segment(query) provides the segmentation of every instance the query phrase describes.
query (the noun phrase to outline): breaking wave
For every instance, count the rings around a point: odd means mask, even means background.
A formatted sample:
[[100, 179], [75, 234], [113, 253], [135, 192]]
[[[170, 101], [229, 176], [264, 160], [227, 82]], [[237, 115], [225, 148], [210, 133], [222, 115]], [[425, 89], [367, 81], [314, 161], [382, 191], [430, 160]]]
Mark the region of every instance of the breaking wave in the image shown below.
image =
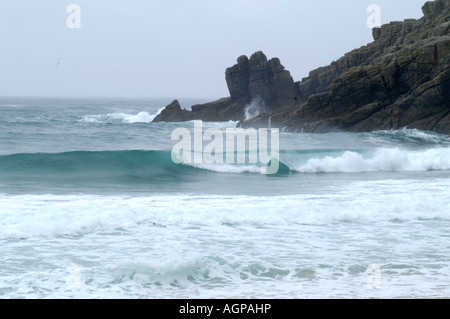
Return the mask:
[[450, 148], [436, 148], [424, 150], [404, 150], [396, 148], [390, 149], [383, 148], [377, 150], [372, 154], [366, 157], [362, 154], [354, 151], [346, 151], [340, 156], [328, 156], [312, 158], [302, 165], [296, 167], [295, 171], [303, 173], [324, 173], [339, 172], [348, 173], [363, 172], [386, 171], [418, 171], [441, 170], [450, 170]]
[[159, 115], [164, 108], [160, 108], [155, 114], [151, 114], [145, 111], [141, 111], [136, 114], [118, 113], [112, 113], [96, 115], [86, 115], [79, 121], [89, 123], [129, 123], [127, 124], [134, 123], [148, 123], [152, 122], [157, 115]]

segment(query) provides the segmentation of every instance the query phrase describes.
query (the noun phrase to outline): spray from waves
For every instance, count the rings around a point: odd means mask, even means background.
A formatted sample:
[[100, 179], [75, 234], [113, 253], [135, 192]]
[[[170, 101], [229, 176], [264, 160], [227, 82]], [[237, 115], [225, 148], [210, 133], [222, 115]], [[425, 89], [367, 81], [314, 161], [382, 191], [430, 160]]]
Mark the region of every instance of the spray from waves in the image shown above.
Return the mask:
[[346, 151], [340, 156], [334, 157], [330, 156], [326, 156], [322, 158], [311, 158], [304, 164], [295, 168], [295, 171], [303, 173], [330, 173], [337, 172], [350, 173], [365, 172], [388, 171], [419, 171], [442, 170], [450, 170], [450, 148], [436, 148], [424, 150], [404, 150], [396, 148], [389, 149], [383, 148], [375, 151], [373, 155], [369, 157], [365, 157], [360, 153], [352, 151]]
[[250, 104], [246, 105], [245, 110], [244, 108], [245, 114], [245, 120], [248, 120], [254, 118], [263, 113], [267, 112], [267, 106], [262, 98], [258, 97], [252, 100]]
[[159, 115], [164, 108], [160, 108], [155, 114], [151, 114], [145, 111], [138, 112], [137, 114], [117, 113], [111, 113], [100, 115], [86, 115], [79, 121], [89, 123], [124, 123], [128, 124], [137, 123], [149, 123], [153, 121], [155, 117]]

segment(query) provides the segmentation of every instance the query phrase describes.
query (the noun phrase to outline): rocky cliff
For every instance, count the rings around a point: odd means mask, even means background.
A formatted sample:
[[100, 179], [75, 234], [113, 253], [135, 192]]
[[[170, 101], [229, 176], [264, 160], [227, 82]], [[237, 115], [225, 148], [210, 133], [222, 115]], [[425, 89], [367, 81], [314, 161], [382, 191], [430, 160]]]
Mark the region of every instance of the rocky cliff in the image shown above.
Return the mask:
[[[418, 20], [409, 19], [402, 22], [392, 22], [381, 27], [373, 29], [374, 42], [348, 53], [328, 66], [311, 71], [309, 76], [296, 84], [300, 104], [292, 111], [271, 114], [272, 123], [291, 131], [318, 132], [341, 131], [368, 131], [386, 129], [398, 129], [404, 127], [450, 133], [450, 0], [438, 0], [433, 2], [427, 2], [423, 7], [424, 17]], [[251, 126], [266, 125], [269, 114], [264, 114], [249, 121], [239, 124], [244, 127]]]
[[[238, 58], [237, 64], [227, 69], [225, 73], [230, 97], [206, 104], [193, 106], [191, 111], [183, 110], [175, 100], [154, 120], [171, 121], [181, 121], [195, 119], [210, 121], [241, 121], [237, 126], [248, 127], [266, 126], [270, 115], [273, 125], [291, 131], [318, 132], [341, 131], [368, 131], [384, 129], [414, 128], [450, 134], [450, 0], [437, 0], [425, 3], [422, 9], [425, 16], [418, 20], [410, 19], [399, 22], [393, 22], [372, 30], [374, 42], [350, 52], [328, 66], [319, 68], [310, 72], [309, 76], [295, 83], [290, 74], [281, 64], [277, 58], [268, 60], [262, 52], [257, 52], [248, 59], [245, 55]], [[264, 112], [251, 119], [246, 119], [245, 111], [251, 101], [260, 98], [264, 104]]]

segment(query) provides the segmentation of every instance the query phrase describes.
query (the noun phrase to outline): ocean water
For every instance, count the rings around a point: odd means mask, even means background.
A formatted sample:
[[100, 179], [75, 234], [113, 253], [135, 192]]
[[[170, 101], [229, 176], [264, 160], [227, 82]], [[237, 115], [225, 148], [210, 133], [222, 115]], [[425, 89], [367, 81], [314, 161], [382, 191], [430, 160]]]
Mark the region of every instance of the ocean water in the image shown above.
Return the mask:
[[[170, 99], [125, 100], [109, 99], [61, 99], [0, 98], [0, 298], [442, 298], [450, 296], [450, 139], [447, 135], [408, 129], [367, 133], [294, 134], [280, 132], [280, 161], [289, 168], [273, 176], [260, 174], [257, 164], [176, 164], [171, 160], [172, 130], [182, 127], [193, 130], [193, 123], [150, 123], [157, 113]], [[203, 123], [204, 128], [231, 129], [236, 123]], [[181, 100], [185, 108], [201, 100]]]

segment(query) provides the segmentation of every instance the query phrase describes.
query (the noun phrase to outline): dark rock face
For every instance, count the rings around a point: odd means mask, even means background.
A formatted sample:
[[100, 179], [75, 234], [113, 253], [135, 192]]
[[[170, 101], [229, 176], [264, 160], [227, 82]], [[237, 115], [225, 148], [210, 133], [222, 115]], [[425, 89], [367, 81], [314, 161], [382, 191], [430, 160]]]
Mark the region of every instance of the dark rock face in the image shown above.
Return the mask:
[[263, 100], [268, 107], [268, 111], [274, 111], [278, 109], [295, 105], [296, 91], [294, 81], [288, 70], [285, 70], [278, 58], [274, 58], [268, 61], [265, 55], [260, 50], [251, 56], [249, 60], [241, 56], [238, 60], [238, 64], [226, 70], [226, 79], [232, 100], [238, 100], [247, 101], [259, 98]]
[[435, 17], [441, 14], [445, 9], [450, 7], [450, 0], [440, 0], [442, 1], [429, 2], [425, 3], [425, 4], [422, 9], [423, 13], [424, 13], [425, 17]]
[[[296, 84], [299, 98], [303, 102], [294, 111], [280, 112], [271, 114], [273, 124], [291, 131], [318, 132], [341, 131], [370, 131], [384, 129], [414, 128], [450, 134], [450, 0], [438, 0], [434, 2], [427, 2], [423, 7], [424, 17], [419, 20], [408, 19], [402, 22], [393, 22], [373, 30], [374, 41], [366, 46], [351, 52], [329, 66], [312, 71], [309, 76]], [[245, 127], [266, 125], [268, 113], [238, 125]]]
[[226, 81], [230, 94], [230, 98], [224, 98], [214, 102], [192, 106], [192, 111], [182, 110], [179, 106], [178, 102], [174, 101], [163, 110], [154, 120], [155, 122], [160, 121], [186, 121], [196, 119], [207, 121], [237, 121], [245, 119], [245, 107], [255, 99], [260, 99], [266, 106], [266, 111], [272, 112], [286, 108], [291, 108], [295, 105], [296, 91], [294, 81], [290, 73], [281, 64], [278, 58], [268, 60], [264, 54], [260, 51], [253, 54], [249, 59], [244, 55], [239, 57], [235, 65], [226, 69], [225, 74]]
[[246, 100], [250, 99], [249, 90], [249, 80], [250, 76], [249, 59], [244, 54], [237, 59], [237, 64], [227, 69], [225, 73], [226, 75], [226, 80], [230, 95], [232, 101]]
[[183, 121], [185, 120], [183, 119], [188, 117], [188, 111], [186, 110], [182, 110], [178, 100], [175, 100], [166, 106], [162, 112], [158, 115], [157, 115], [153, 121], [156, 122], [162, 121], [169, 122]]
[[[341, 131], [368, 131], [385, 129], [414, 128], [450, 134], [450, 0], [437, 0], [425, 3], [422, 9], [425, 16], [418, 20], [412, 19], [386, 24], [372, 31], [374, 42], [350, 52], [327, 66], [311, 71], [308, 77], [299, 82], [294, 82], [290, 74], [281, 64], [278, 58], [267, 59], [263, 52], [256, 52], [249, 59], [245, 56], [239, 57], [236, 64], [225, 71], [230, 97], [218, 101], [192, 107], [192, 112], [170, 104], [155, 120], [182, 121], [196, 119], [207, 121], [219, 121], [238, 120], [241, 127], [255, 127], [266, 126], [270, 115], [274, 127], [278, 126], [290, 131], [318, 132]], [[266, 106], [265, 113], [245, 121], [245, 107], [254, 99], [262, 99]]]
[[199, 119], [205, 121], [219, 121], [219, 119], [225, 119], [237, 121], [243, 118], [244, 114], [243, 108], [238, 103], [232, 103], [230, 98], [224, 98], [217, 101], [203, 104], [194, 105], [191, 107], [192, 111], [182, 109], [177, 99], [175, 100], [168, 105], [163, 110], [152, 122], [177, 122], [194, 120]]

